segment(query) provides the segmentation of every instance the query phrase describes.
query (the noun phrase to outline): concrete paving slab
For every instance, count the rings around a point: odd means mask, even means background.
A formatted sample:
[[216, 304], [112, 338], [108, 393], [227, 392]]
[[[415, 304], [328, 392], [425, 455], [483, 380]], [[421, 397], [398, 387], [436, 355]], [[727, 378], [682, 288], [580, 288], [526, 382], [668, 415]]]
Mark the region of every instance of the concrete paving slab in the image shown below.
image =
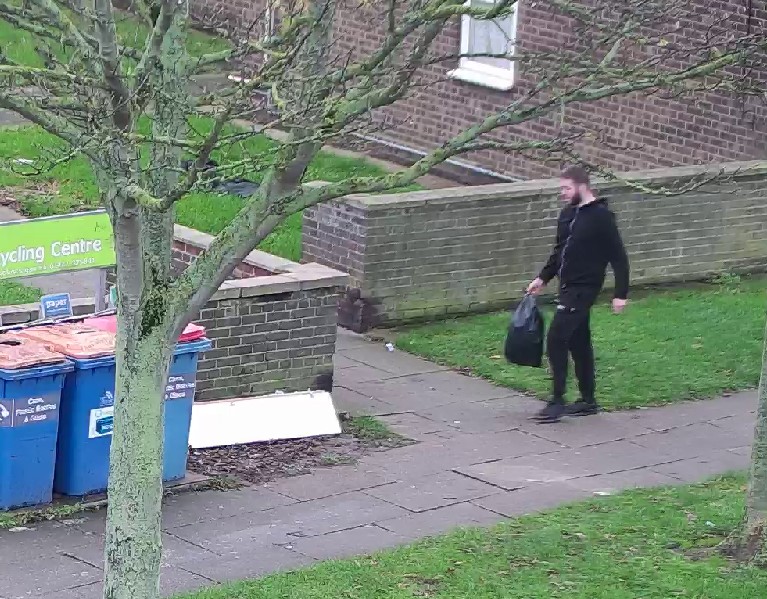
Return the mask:
[[271, 516], [271, 509], [267, 511], [210, 521], [206, 521], [170, 529], [166, 532], [197, 547], [201, 550], [220, 555], [236, 552], [254, 543], [260, 545], [278, 545], [287, 543], [291, 538], [291, 533], [295, 532], [299, 525], [293, 520], [287, 520], [279, 516]]
[[656, 466], [651, 469], [655, 471], [674, 478], [681, 482], [690, 483], [700, 482], [711, 477], [748, 468], [751, 457], [726, 450], [719, 451], [709, 452], [704, 456], [686, 459], [670, 464]]
[[366, 490], [394, 482], [398, 479], [394, 475], [378, 472], [373, 472], [357, 466], [339, 466], [334, 468], [319, 470], [314, 473], [295, 477], [279, 479], [268, 484], [268, 488], [275, 492], [298, 501], [306, 501], [320, 499], [356, 491]]
[[634, 410], [626, 413], [641, 426], [660, 431], [682, 427], [697, 423], [713, 421], [730, 416], [752, 412], [756, 409], [757, 401], [756, 392], [748, 391], [710, 400], [685, 402], [654, 408]]
[[336, 345], [337, 353], [342, 353], [348, 350], [363, 346], [366, 346], [370, 343], [365, 336], [339, 327], [336, 340]]
[[97, 582], [101, 580], [102, 575], [101, 570], [68, 556], [59, 554], [49, 554], [44, 557], [38, 556], [34, 559], [23, 563], [4, 564], [0, 579], [2, 583], [0, 590], [1, 596], [8, 599], [25, 598], [38, 595], [55, 594], [72, 588]]
[[[216, 552], [202, 548], [198, 545], [179, 538], [171, 533], [165, 532], [162, 536], [162, 545], [163, 549], [162, 566], [168, 566], [187, 556], [202, 554], [212, 559], [218, 555]], [[70, 549], [66, 551], [66, 555], [83, 563], [88, 564], [103, 571], [104, 553], [104, 536], [94, 536], [90, 545]]]
[[462, 474], [502, 490], [511, 491], [542, 484], [561, 483], [580, 477], [588, 476], [588, 471], [562, 467], [558, 463], [554, 468], [527, 464], [515, 464], [516, 460], [511, 460], [502, 460], [456, 469]]
[[374, 525], [368, 525], [314, 537], [298, 539], [285, 548], [303, 555], [320, 560], [336, 559], [371, 554], [382, 550], [396, 547], [407, 543], [408, 539]]
[[[381, 380], [353, 381], [344, 378], [343, 374], [339, 381], [338, 385], [348, 388], [366, 397], [371, 398], [391, 406], [390, 411], [395, 412], [421, 411], [425, 409], [456, 402], [455, 397], [445, 397], [427, 386], [420, 387], [407, 384], [398, 379]], [[355, 369], [346, 369], [344, 374]]]
[[666, 463], [673, 461], [666, 456], [647, 449], [641, 448], [625, 441], [619, 441], [597, 446], [592, 446], [579, 449], [569, 449], [543, 455], [530, 455], [514, 458], [508, 458], [492, 462], [459, 469], [461, 473], [507, 490], [512, 490], [538, 483], [556, 483], [568, 481], [572, 479], [646, 467]]
[[366, 490], [366, 494], [373, 496], [413, 512], [421, 512], [462, 502], [486, 496], [496, 492], [496, 488], [477, 480], [452, 472], [442, 472], [435, 475], [420, 477]]
[[633, 438], [632, 441], [635, 445], [663, 453], [676, 459], [692, 458], [712, 450], [723, 450], [743, 446], [746, 442], [746, 438], [738, 438], [729, 431], [704, 422], [662, 432], [655, 432]]
[[653, 431], [643, 426], [641, 421], [631, 421], [625, 414], [615, 413], [601, 413], [587, 418], [569, 418], [552, 425], [541, 425], [527, 419], [520, 422], [519, 428], [536, 436], [574, 448], [578, 448], [635, 438], [633, 437]]
[[257, 578], [267, 574], [298, 569], [315, 564], [314, 559], [286, 549], [282, 547], [259, 544], [244, 544], [239, 552], [226, 554], [212, 559], [202, 554], [198, 556], [188, 556], [173, 565], [211, 581], [223, 583]]
[[380, 414], [390, 414], [396, 409], [391, 405], [374, 398], [343, 387], [337, 382], [332, 393], [332, 398], [334, 406], [337, 412], [345, 411], [354, 416], [376, 416]]
[[78, 586], [74, 588], [62, 591], [58, 591], [48, 594], [48, 593], [38, 596], [42, 599], [103, 599], [102, 586], [101, 582]]
[[19, 532], [12, 532], [7, 529], [0, 529], [0, 580], [3, 580], [5, 567], [10, 572], [18, 572], [22, 568], [31, 563], [46, 563], [41, 561], [49, 557], [54, 558], [62, 551], [71, 551], [77, 548], [90, 545], [93, 541], [92, 536], [87, 534], [73, 526], [68, 526], [55, 522], [44, 522], [29, 525]]
[[406, 510], [360, 492], [353, 492], [322, 499], [308, 501], [248, 515], [207, 522], [173, 529], [173, 534], [200, 547], [219, 554], [238, 553], [247, 545], [258, 544], [284, 545], [296, 538], [320, 535], [372, 523], [379, 519], [395, 518], [407, 514]]
[[399, 479], [418, 477], [507, 457], [544, 454], [561, 450], [561, 446], [546, 440], [540, 439], [519, 431], [511, 431], [497, 433], [479, 434], [461, 434], [448, 439], [437, 438], [414, 445], [396, 449], [383, 453], [365, 456], [360, 460], [360, 464], [371, 471], [381, 471], [394, 475]]
[[565, 504], [594, 497], [591, 492], [573, 485], [566, 481], [560, 481], [537, 484], [516, 490], [499, 493], [471, 502], [476, 505], [505, 517], [515, 517], [549, 509]]
[[333, 362], [334, 372], [336, 373], [341, 370], [352, 367], [359, 367], [360, 363], [353, 360], [342, 353], [336, 352], [333, 358]]
[[[511, 399], [470, 403], [464, 403], [460, 402], [419, 411], [424, 416], [432, 420], [441, 422], [454, 429], [466, 433], [482, 433], [511, 431], [519, 428], [523, 420], [520, 414], [521, 408], [507, 407], [504, 403], [515, 401]], [[519, 404], [524, 405], [531, 400], [520, 399]], [[536, 408], [540, 409], [540, 402], [536, 402]]]
[[519, 394], [509, 390], [495, 386], [486, 381], [451, 371], [441, 371], [439, 372], [427, 372], [400, 378], [396, 382], [418, 388], [425, 388], [430, 391], [442, 394], [446, 397], [455, 398], [454, 402], [478, 402], [509, 397], [520, 398]]
[[435, 536], [449, 532], [459, 527], [475, 527], [492, 525], [502, 520], [501, 516], [472, 503], [465, 502], [420, 513], [413, 514], [395, 519], [383, 520], [376, 522], [378, 526], [403, 537], [412, 540]]
[[205, 586], [209, 586], [214, 582], [210, 579], [174, 566], [166, 565], [161, 569], [160, 582], [161, 595], [164, 597], [172, 597], [184, 593], [193, 591]]
[[753, 439], [755, 430], [756, 418], [755, 414], [750, 413], [741, 414], [725, 418], [712, 421], [710, 423], [718, 428], [722, 429], [733, 435], [736, 439], [740, 439], [744, 440], [744, 445], [750, 444]]
[[744, 456], [751, 457], [752, 453], [752, 446], [745, 446], [727, 450], [738, 455]]
[[585, 490], [597, 495], [608, 494], [614, 494], [626, 490], [641, 488], [647, 488], [667, 486], [678, 484], [677, 480], [670, 476], [658, 472], [649, 467], [621, 472], [580, 478], [568, 481], [569, 484], [577, 488]]
[[199, 493], [183, 493], [165, 498], [163, 512], [163, 526], [167, 529], [205, 521], [215, 520], [264, 510], [293, 503], [296, 501], [262, 486], [230, 491], [210, 491]]
[[[192, 573], [181, 568], [165, 565], [161, 567], [160, 578], [160, 591], [162, 597], [174, 597], [180, 594], [196, 590], [202, 587], [210, 586], [218, 582]], [[103, 581], [79, 587], [65, 591], [63, 595], [49, 595], [50, 599], [58, 599], [62, 597], [66, 599], [102, 599], [103, 593]]]
[[[357, 386], [363, 383], [377, 383], [392, 378], [396, 378], [392, 374], [376, 368], [362, 364], [357, 363], [356, 365], [347, 367], [334, 372], [334, 385], [350, 389], [357, 390]], [[358, 391], [364, 395], [373, 396], [373, 394], [366, 393], [365, 389], [363, 388]]]
[[0, 109], [0, 126], [14, 126], [28, 124], [30, 123], [15, 113], [11, 111], [3, 109]]
[[463, 404], [507, 397], [516, 395], [508, 390], [495, 387], [483, 381], [448, 372], [435, 372], [431, 373], [411, 375], [382, 380], [375, 380], [356, 383], [338, 383], [360, 393], [377, 399], [392, 405], [399, 411], [416, 411], [420, 413], [452, 404]]
[[381, 343], [368, 343], [354, 347], [351, 351], [344, 351], [342, 355], [357, 362], [389, 373], [395, 376], [403, 376], [447, 370], [447, 368], [422, 359], [399, 350], [389, 351], [382, 341]]
[[378, 420], [387, 426], [391, 430], [407, 438], [418, 441], [422, 441], [433, 439], [433, 434], [439, 432], [454, 431], [446, 423], [440, 422], [436, 422], [419, 414], [408, 412], [390, 415], [379, 416]]

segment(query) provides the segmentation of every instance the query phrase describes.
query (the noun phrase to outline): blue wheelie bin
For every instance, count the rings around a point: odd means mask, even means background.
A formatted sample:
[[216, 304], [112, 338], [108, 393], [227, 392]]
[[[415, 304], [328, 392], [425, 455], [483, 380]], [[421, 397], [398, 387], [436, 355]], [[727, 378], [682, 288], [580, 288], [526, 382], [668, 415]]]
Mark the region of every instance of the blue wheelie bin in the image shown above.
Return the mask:
[[[62, 356], [49, 351], [44, 347], [25, 340], [14, 340], [9, 344], [17, 346], [25, 345], [27, 363], [36, 355], [45, 356], [44, 361], [59, 360], [55, 362], [34, 366], [18, 367], [19, 361], [11, 367], [0, 350], [0, 510], [50, 503], [52, 499], [52, 491], [62, 388], [66, 373], [72, 371], [74, 365]], [[3, 339], [0, 343], [0, 347], [9, 343]]]
[[[115, 377], [115, 360], [113, 356], [74, 360], [74, 372], [67, 377], [62, 396], [61, 418], [54, 483], [55, 492], [70, 496], [81, 496], [106, 491], [108, 480], [110, 447], [113, 424]], [[163, 479], [167, 482], [185, 477], [189, 436], [199, 354], [210, 348], [209, 339], [202, 340], [178, 344], [173, 357], [165, 395], [164, 412], [165, 427], [164, 434]]]

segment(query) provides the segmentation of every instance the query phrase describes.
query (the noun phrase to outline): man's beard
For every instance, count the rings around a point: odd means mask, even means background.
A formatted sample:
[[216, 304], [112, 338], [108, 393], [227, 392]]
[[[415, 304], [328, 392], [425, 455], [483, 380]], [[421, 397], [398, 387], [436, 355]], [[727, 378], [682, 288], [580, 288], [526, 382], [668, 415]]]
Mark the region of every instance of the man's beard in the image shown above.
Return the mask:
[[576, 207], [577, 206], [581, 203], [582, 199], [580, 193], [576, 193], [572, 198], [570, 202], [570, 206]]

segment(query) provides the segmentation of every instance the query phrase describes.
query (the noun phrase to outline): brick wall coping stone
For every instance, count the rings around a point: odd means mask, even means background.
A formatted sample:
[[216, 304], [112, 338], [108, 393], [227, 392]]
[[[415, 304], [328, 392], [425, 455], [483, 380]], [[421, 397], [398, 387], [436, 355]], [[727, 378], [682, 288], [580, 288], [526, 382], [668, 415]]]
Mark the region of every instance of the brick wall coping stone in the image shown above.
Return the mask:
[[[372, 211], [389, 209], [393, 206], [404, 207], [427, 204], [447, 204], [462, 200], [473, 201], [522, 198], [529, 200], [531, 194], [538, 193], [546, 195], [558, 192], [558, 178], [516, 182], [398, 193], [382, 195], [351, 195], [341, 199], [346, 203]], [[594, 179], [594, 186], [601, 191], [628, 188], [627, 180], [637, 180], [644, 184], [655, 185], [669, 183], [683, 178], [700, 177], [704, 179], [719, 175], [735, 179], [750, 178], [767, 174], [767, 161], [745, 161], [743, 162], [731, 162], [719, 165], [686, 166], [621, 173], [621, 180]]]
[[[211, 299], [232, 299], [286, 293], [304, 290], [332, 287], [345, 287], [349, 281], [349, 276], [345, 273], [317, 263], [301, 264], [254, 249], [242, 262], [275, 273], [275, 275], [231, 280], [225, 281]], [[176, 224], [174, 233], [176, 241], [206, 249], [215, 238], [211, 235]]]

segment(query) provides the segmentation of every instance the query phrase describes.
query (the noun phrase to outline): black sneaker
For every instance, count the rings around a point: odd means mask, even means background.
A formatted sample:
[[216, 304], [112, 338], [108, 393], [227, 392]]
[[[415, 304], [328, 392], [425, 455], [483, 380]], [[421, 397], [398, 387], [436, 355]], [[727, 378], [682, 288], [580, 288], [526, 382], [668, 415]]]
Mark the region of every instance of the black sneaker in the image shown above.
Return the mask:
[[555, 402], [551, 402], [532, 418], [540, 423], [555, 423], [560, 421], [565, 412], [566, 407], [563, 403]]
[[566, 406], [565, 410], [565, 414], [569, 416], [579, 417], [593, 415], [598, 413], [599, 409], [598, 405], [594, 402], [588, 402], [582, 400]]

